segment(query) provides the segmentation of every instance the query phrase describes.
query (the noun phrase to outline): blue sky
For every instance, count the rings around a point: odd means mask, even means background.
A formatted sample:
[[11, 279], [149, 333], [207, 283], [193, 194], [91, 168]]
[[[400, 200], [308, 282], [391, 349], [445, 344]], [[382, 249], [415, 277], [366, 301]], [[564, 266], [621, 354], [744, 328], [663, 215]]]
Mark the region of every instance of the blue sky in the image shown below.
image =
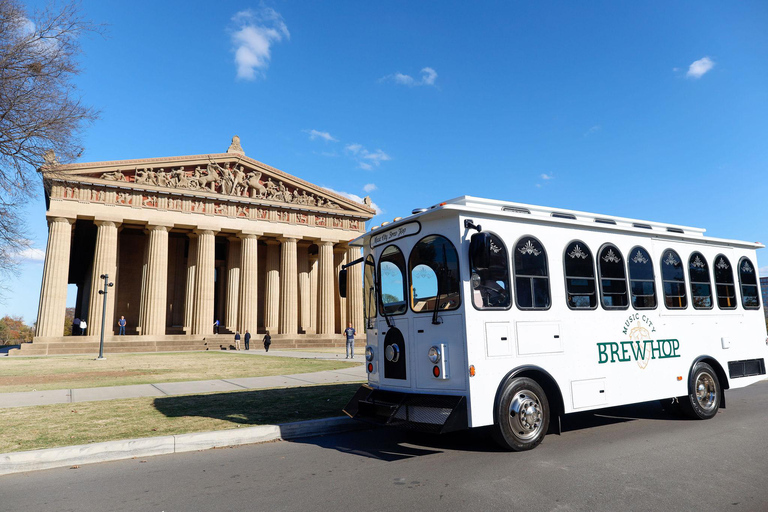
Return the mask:
[[[383, 213], [373, 221], [390, 220], [420, 207], [465, 194], [707, 228], [707, 235], [768, 243], [765, 209], [768, 184], [768, 2], [473, 2], [322, 2], [172, 1], [164, 2], [85, 0], [82, 4], [86, 17], [106, 25], [106, 36], [84, 39], [79, 91], [85, 102], [101, 110], [100, 120], [84, 130], [82, 162], [223, 152], [237, 133], [247, 155], [319, 185], [361, 197], [369, 194]], [[29, 323], [35, 321], [42, 269], [41, 261], [25, 260], [12, 296], [0, 307], [0, 314], [22, 314]], [[44, 252], [47, 235], [43, 200], [36, 201], [25, 212], [34, 246]], [[768, 275], [768, 254], [761, 249], [758, 260], [763, 275]]]

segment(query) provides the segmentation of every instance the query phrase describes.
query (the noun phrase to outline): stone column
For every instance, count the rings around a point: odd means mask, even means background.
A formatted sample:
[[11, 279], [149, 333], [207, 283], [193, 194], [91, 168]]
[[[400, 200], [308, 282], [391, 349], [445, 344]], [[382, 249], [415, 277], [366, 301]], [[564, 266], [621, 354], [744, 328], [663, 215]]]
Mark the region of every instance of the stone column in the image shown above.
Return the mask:
[[226, 313], [226, 327], [229, 331], [234, 332], [239, 331], [238, 325], [240, 276], [241, 272], [241, 240], [237, 237], [228, 237], [229, 244], [227, 262], [227, 276]]
[[[115, 222], [105, 221], [94, 221], [98, 225], [92, 270], [90, 302], [88, 320], [88, 334], [92, 336], [100, 336], [101, 332], [104, 295], [98, 292], [103, 290], [104, 281], [100, 276], [106, 273], [109, 277], [109, 282], [115, 282], [117, 275], [117, 242], [118, 230]], [[105, 329], [105, 335], [114, 335], [114, 308], [116, 289], [113, 287], [108, 289], [107, 297], [106, 314], [104, 319]]]
[[192, 335], [213, 335], [214, 309], [215, 263], [215, 236], [213, 230], [199, 230], [198, 235], [198, 245], [195, 284], [195, 296], [193, 314]]
[[192, 331], [191, 327], [193, 320], [195, 293], [195, 284], [198, 244], [198, 236], [194, 232], [187, 235], [190, 240], [187, 255], [187, 263], [185, 297], [184, 331], [188, 336]]
[[257, 310], [258, 298], [258, 251], [258, 236], [254, 234], [243, 234], [239, 236], [242, 238], [241, 247], [239, 301], [239, 314], [238, 327], [242, 335], [248, 329], [253, 337], [256, 335], [258, 324]]
[[334, 273], [333, 248], [333, 241], [321, 241], [317, 243], [319, 248], [318, 261], [318, 311], [317, 330], [318, 334], [322, 334], [329, 335], [334, 333], [335, 324], [334, 307], [334, 299], [333, 295], [335, 287], [333, 280]]
[[49, 220], [49, 236], [47, 244], [37, 322], [36, 337], [44, 337], [63, 336], [66, 308], [67, 287], [73, 219], [57, 217]]
[[264, 321], [266, 330], [273, 334], [278, 333], [279, 319], [279, 305], [280, 283], [279, 266], [280, 262], [279, 253], [279, 241], [271, 239], [265, 241], [267, 245], [266, 272], [265, 309]]
[[168, 226], [150, 225], [148, 229], [148, 241], [146, 275], [144, 296], [145, 298], [141, 329], [141, 335], [164, 335], [166, 326], [167, 286], [168, 254]]
[[311, 325], [310, 287], [309, 266], [309, 257], [308, 252], [309, 242], [305, 241], [297, 244], [298, 251], [297, 258], [298, 280], [299, 312], [299, 332], [305, 333], [309, 332]]
[[280, 294], [280, 309], [279, 334], [297, 334], [298, 330], [298, 308], [297, 285], [297, 239], [288, 237], [280, 239], [282, 245], [281, 250], [280, 275], [281, 279]]
[[317, 313], [318, 285], [318, 254], [311, 254], [309, 257], [309, 283], [310, 291], [309, 295], [310, 305], [309, 303], [310, 315], [309, 332], [314, 334], [317, 333]]
[[334, 288], [335, 312], [338, 325], [337, 333], [342, 333], [347, 326], [347, 299], [341, 296], [338, 285], [340, 272], [344, 264], [346, 264], [347, 250], [347, 246], [339, 244], [334, 247]]
[[[348, 268], [347, 279], [347, 316], [348, 322], [352, 322], [353, 327], [356, 331], [358, 337], [364, 335], [363, 304], [363, 279], [364, 263], [360, 263]], [[347, 262], [348, 264], [360, 258], [361, 252], [360, 247], [349, 247], [347, 250]]]

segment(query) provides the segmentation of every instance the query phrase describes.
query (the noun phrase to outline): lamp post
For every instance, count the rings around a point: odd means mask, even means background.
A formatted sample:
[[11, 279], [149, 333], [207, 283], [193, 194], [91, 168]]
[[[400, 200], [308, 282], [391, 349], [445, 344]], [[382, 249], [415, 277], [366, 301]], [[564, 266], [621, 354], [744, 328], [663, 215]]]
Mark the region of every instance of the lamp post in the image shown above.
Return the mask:
[[108, 282], [109, 278], [108, 274], [103, 274], [99, 277], [104, 280], [104, 285], [103, 290], [99, 290], [99, 294], [104, 296], [103, 299], [103, 303], [102, 320], [100, 342], [99, 356], [98, 356], [97, 360], [103, 360], [107, 359], [103, 355], [104, 344], [105, 322], [107, 302], [107, 298], [108, 288], [113, 286], [114, 283]]

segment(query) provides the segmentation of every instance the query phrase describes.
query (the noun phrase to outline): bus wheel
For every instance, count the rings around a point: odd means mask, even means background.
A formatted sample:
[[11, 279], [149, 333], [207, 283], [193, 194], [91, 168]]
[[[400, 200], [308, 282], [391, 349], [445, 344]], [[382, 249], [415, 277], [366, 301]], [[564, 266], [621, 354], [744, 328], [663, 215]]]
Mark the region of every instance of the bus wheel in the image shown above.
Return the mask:
[[715, 416], [720, 406], [720, 399], [721, 393], [720, 384], [716, 374], [712, 368], [707, 363], [699, 363], [694, 368], [691, 375], [690, 389], [694, 392], [680, 399], [684, 406], [684, 410], [688, 416], [694, 419], [709, 419]]
[[494, 438], [503, 448], [515, 451], [523, 451], [532, 449], [541, 443], [548, 429], [550, 416], [549, 404], [545, 393], [539, 384], [530, 378], [520, 377], [508, 382], [501, 395], [496, 416], [497, 420], [494, 426]]

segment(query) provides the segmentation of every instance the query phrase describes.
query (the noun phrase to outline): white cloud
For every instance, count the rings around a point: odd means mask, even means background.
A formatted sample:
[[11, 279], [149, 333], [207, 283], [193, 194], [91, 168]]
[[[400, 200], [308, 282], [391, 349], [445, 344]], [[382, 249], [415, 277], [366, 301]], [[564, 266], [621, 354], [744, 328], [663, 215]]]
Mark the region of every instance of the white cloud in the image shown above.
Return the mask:
[[760, 277], [768, 277], [768, 266], [764, 267], [758, 268], [758, 273]]
[[375, 184], [371, 183], [364, 185], [363, 190], [367, 193], [377, 190], [377, 186]]
[[304, 132], [309, 134], [310, 140], [322, 139], [328, 142], [337, 142], [338, 140], [332, 136], [331, 136], [329, 132], [322, 132], [317, 130], [311, 129], [313, 130], [304, 130]]
[[544, 180], [550, 180], [554, 179], [554, 176], [550, 174], [543, 173], [539, 176]]
[[29, 248], [21, 251], [18, 254], [19, 259], [27, 261], [38, 261], [42, 262], [45, 258], [45, 251], [39, 249], [33, 248]]
[[262, 7], [256, 10], [248, 9], [237, 13], [232, 19], [234, 27], [231, 31], [231, 40], [234, 48], [237, 77], [246, 80], [253, 80], [264, 73], [268, 66], [271, 59], [271, 49], [272, 45], [285, 39], [290, 39], [290, 34], [280, 14], [272, 8]]
[[[329, 187], [323, 186], [321, 187], [325, 189], [341, 196], [346, 197], [352, 200], [362, 204], [364, 199], [358, 195], [342, 191], [338, 191]], [[384, 212], [376, 203], [372, 202], [371, 207], [375, 210], [377, 215], [384, 213]]]
[[358, 165], [358, 167], [364, 170], [372, 170], [373, 168], [373, 166], [365, 162], [360, 162], [359, 160]]
[[387, 81], [391, 81], [397, 84], [411, 87], [416, 86], [435, 86], [435, 82], [438, 76], [437, 72], [432, 67], [423, 67], [420, 72], [420, 78], [416, 79], [409, 75], [398, 72], [383, 77], [378, 81], [382, 82]]
[[374, 166], [380, 166], [381, 162], [391, 160], [391, 157], [379, 148], [372, 152], [368, 150], [360, 144], [346, 144], [345, 149], [357, 162], [359, 168], [366, 170], [372, 170]]
[[690, 65], [686, 75], [689, 78], [698, 79], [713, 68], [715, 64], [707, 55], [701, 59], [695, 61]]

